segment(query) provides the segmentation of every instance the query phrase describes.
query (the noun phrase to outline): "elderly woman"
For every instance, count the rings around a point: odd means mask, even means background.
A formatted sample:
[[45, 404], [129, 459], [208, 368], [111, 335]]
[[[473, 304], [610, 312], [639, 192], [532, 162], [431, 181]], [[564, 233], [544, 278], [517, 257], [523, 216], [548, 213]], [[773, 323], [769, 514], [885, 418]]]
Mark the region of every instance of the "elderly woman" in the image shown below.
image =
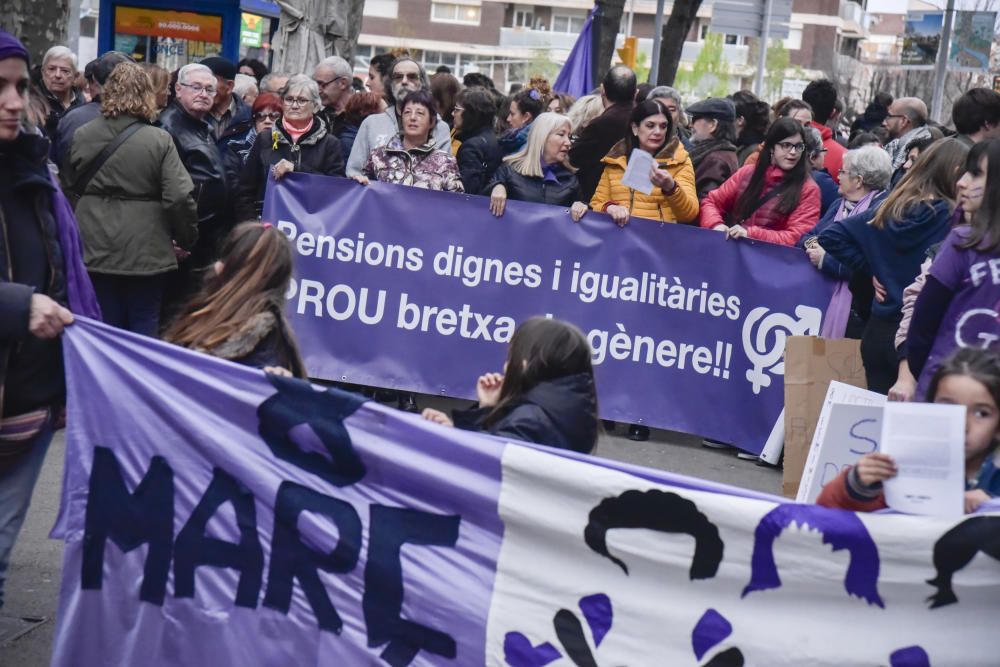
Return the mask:
[[569, 207], [572, 219], [577, 222], [587, 211], [586, 203], [579, 201], [579, 182], [568, 160], [570, 145], [570, 122], [567, 117], [549, 112], [544, 112], [534, 121], [528, 134], [526, 146], [516, 153], [505, 158], [484, 191], [490, 194], [490, 210], [496, 216], [503, 216], [508, 199]]
[[441, 191], [464, 192], [459, 170], [455, 158], [445, 151], [437, 148], [433, 133], [438, 121], [434, 98], [428, 90], [420, 89], [407, 94], [403, 102], [399, 134], [391, 138], [386, 145], [375, 148], [371, 153], [360, 175], [354, 179], [366, 185], [373, 180]]
[[[105, 323], [149, 336], [157, 335], [165, 276], [179, 268], [172, 241], [189, 250], [197, 238], [197, 219], [192, 180], [183, 166], [173, 140], [165, 130], [149, 125], [158, 115], [152, 80], [138, 64], [122, 63], [114, 68], [103, 87], [100, 117], [77, 130], [62, 176], [64, 184], [81, 197], [75, 209], [84, 249], [84, 261], [94, 285]], [[95, 173], [89, 174], [90, 165], [116, 140], [120, 143]]]
[[240, 183], [239, 179], [243, 168], [256, 141], [257, 136], [261, 134], [271, 136], [274, 125], [281, 120], [282, 112], [282, 101], [279, 95], [271, 93], [262, 93], [256, 98], [251, 108], [252, 118], [252, 124], [244, 136], [236, 136], [227, 141], [221, 149], [226, 165], [226, 173], [231, 192], [238, 192]]
[[312, 78], [299, 74], [291, 77], [281, 92], [281, 120], [273, 125], [269, 131], [258, 135], [241, 171], [236, 207], [238, 219], [244, 220], [259, 218], [263, 204], [264, 192], [269, 173], [276, 181], [292, 171], [335, 176], [345, 176], [345, 166], [339, 139], [328, 131], [326, 124], [317, 113], [320, 108], [319, 88]]

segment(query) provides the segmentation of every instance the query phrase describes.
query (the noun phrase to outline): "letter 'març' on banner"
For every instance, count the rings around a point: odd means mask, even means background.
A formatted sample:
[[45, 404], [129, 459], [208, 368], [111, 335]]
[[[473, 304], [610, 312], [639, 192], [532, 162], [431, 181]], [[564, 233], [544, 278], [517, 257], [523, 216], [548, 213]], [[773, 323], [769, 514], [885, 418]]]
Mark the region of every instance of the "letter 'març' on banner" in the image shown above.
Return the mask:
[[602, 214], [590, 212], [576, 225], [565, 208], [511, 201], [502, 219], [490, 215], [487, 199], [378, 183], [365, 187], [346, 179], [294, 174], [268, 190], [264, 215], [291, 238], [297, 253], [296, 276], [287, 307], [311, 377], [469, 398], [474, 376], [501, 368], [515, 325], [531, 316], [548, 315], [579, 325], [592, 345], [602, 417], [704, 435], [759, 453], [783, 406], [784, 341], [788, 335], [818, 335], [836, 285], [813, 268], [801, 250], [752, 241], [727, 242], [721, 233], [635, 218], [622, 230]]
[[54, 536], [66, 541], [53, 666], [387, 665], [519, 667], [573, 665], [995, 665], [994, 616], [1000, 589], [999, 515], [981, 514], [956, 520], [848, 513], [582, 455], [447, 429], [346, 393], [283, 379], [79, 318], [64, 336], [69, 422], [62, 503]]

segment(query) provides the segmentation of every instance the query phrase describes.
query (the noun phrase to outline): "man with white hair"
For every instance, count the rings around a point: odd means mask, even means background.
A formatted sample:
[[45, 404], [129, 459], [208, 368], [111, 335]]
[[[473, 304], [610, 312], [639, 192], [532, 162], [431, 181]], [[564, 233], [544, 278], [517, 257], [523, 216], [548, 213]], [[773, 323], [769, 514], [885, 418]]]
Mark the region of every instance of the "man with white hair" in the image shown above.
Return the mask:
[[291, 76], [289, 73], [281, 72], [272, 72], [262, 77], [259, 86], [259, 93], [270, 93], [280, 95], [280, 91], [284, 88]]
[[349, 63], [343, 58], [336, 56], [330, 56], [319, 63], [314, 70], [312, 77], [319, 89], [320, 97], [323, 109], [318, 113], [326, 122], [330, 132], [338, 137], [346, 126], [346, 122], [343, 113], [347, 103], [353, 93], [353, 72]]
[[67, 46], [57, 45], [49, 49], [44, 56], [41, 69], [41, 90], [51, 108], [44, 128], [48, 137], [53, 138], [56, 133], [59, 121], [66, 112], [75, 107], [85, 104], [87, 99], [72, 87], [77, 73], [77, 57]]
[[256, 79], [248, 74], [237, 73], [234, 82], [233, 95], [238, 97], [251, 108], [258, 94], [258, 87]]
[[194, 195], [198, 204], [199, 234], [198, 243], [192, 251], [194, 266], [202, 266], [214, 260], [218, 242], [233, 225], [224, 164], [207, 117], [213, 106], [217, 90], [217, 80], [211, 69], [201, 64], [187, 64], [179, 70], [175, 90], [177, 99], [159, 115], [158, 124], [172, 136], [182, 161], [195, 186]]

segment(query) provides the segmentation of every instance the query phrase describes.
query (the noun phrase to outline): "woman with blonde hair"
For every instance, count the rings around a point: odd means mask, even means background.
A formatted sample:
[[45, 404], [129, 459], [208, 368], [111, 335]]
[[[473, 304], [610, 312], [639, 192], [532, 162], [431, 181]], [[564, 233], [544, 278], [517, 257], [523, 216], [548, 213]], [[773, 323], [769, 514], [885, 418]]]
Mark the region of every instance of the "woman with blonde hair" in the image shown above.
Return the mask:
[[571, 216], [574, 221], [579, 221], [587, 211], [587, 205], [579, 199], [579, 183], [568, 159], [568, 153], [571, 146], [569, 119], [563, 115], [547, 112], [539, 115], [531, 126], [525, 147], [516, 153], [506, 157], [484, 190], [490, 197], [490, 210], [497, 217], [502, 216], [508, 199], [547, 204], [570, 208]]
[[162, 111], [169, 103], [169, 92], [171, 80], [170, 73], [164, 68], [158, 65], [151, 63], [143, 63], [141, 66], [145, 69], [151, 80], [156, 101], [156, 107], [158, 111]]
[[293, 252], [288, 238], [270, 223], [247, 222], [236, 226], [223, 242], [219, 258], [205, 275], [201, 290], [182, 308], [163, 336], [169, 342], [214, 356], [279, 374], [305, 378], [306, 374], [296, 340], [284, 315], [285, 296], [290, 284], [293, 268]]
[[117, 65], [103, 86], [101, 116], [77, 130], [67, 162], [61, 175], [65, 189], [79, 197], [76, 212], [84, 249], [84, 261], [94, 285], [105, 323], [150, 336], [157, 333], [165, 276], [178, 268], [174, 245], [190, 249], [197, 239], [197, 217], [192, 181], [181, 161], [173, 140], [167, 132], [151, 124], [158, 114], [152, 81], [140, 65], [123, 62]]
[[604, 109], [604, 105], [601, 95], [597, 94], [591, 94], [578, 98], [565, 115], [569, 118], [571, 125], [571, 131], [573, 136], [577, 136], [588, 124], [603, 113]]

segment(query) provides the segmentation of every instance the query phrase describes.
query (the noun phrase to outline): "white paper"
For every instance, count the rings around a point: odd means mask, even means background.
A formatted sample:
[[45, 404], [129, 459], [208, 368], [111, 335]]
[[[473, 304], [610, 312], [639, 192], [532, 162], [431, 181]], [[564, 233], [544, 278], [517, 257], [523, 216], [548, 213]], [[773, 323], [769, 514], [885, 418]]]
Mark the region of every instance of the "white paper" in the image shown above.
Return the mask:
[[772, 465], [778, 465], [783, 449], [783, 444], [785, 432], [784, 425], [785, 411], [782, 409], [762, 450], [760, 455], [760, 459]]
[[964, 453], [966, 406], [956, 405], [893, 402], [885, 405], [880, 450], [895, 460], [898, 472], [895, 477], [884, 482], [885, 500], [891, 508], [907, 513], [945, 517], [960, 516], [964, 513], [964, 492], [965, 476]]
[[881, 406], [886, 403], [886, 396], [837, 381], [831, 381], [819, 416], [807, 459], [801, 478], [796, 498], [796, 502], [807, 503], [814, 502], [822, 486], [825, 471], [831, 470], [828, 464], [841, 466], [852, 463], [861, 457], [847, 458], [837, 453], [827, 453], [827, 431], [831, 418], [832, 407], [837, 404], [864, 406]]
[[652, 193], [654, 187], [650, 179], [650, 173], [655, 163], [653, 156], [646, 151], [636, 148], [632, 152], [629, 158], [626, 170], [622, 182], [626, 186], [648, 195]]

